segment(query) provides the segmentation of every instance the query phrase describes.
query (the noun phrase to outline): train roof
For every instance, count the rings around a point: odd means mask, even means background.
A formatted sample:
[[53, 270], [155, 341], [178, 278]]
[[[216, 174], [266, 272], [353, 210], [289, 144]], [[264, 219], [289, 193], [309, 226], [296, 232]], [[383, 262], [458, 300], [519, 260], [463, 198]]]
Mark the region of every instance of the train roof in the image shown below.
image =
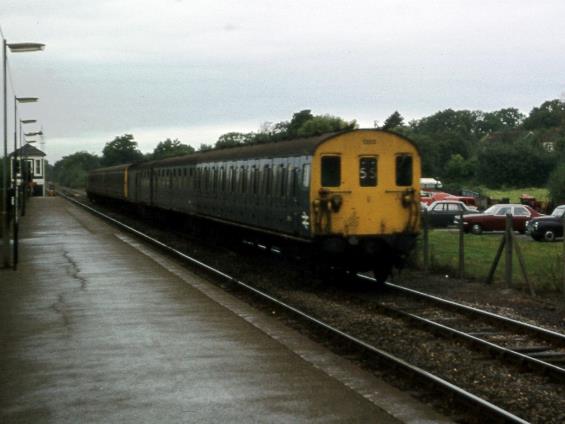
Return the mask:
[[[322, 134], [317, 136], [305, 138], [301, 138], [269, 143], [252, 145], [247, 145], [201, 152], [158, 160], [138, 163], [135, 167], [172, 166], [198, 163], [203, 160], [210, 161], [219, 161], [245, 159], [253, 159], [268, 158], [276, 156], [297, 156], [312, 155], [318, 146], [325, 141], [340, 135], [352, 132], [365, 131], [375, 131], [388, 133], [388, 131], [373, 129], [356, 129]], [[393, 133], [407, 141], [414, 145], [412, 141], [401, 135]]]
[[[163, 159], [115, 166], [96, 170], [97, 171], [103, 171], [118, 170], [125, 167], [131, 166], [135, 168], [142, 168], [160, 166], [180, 166], [190, 164], [199, 163], [203, 161], [218, 161], [252, 159], [269, 158], [277, 156], [297, 156], [312, 155], [318, 146], [325, 141], [338, 136], [352, 132], [367, 131], [372, 131], [390, 133], [389, 131], [374, 129], [358, 129], [327, 133], [313, 137], [293, 139], [289, 140], [262, 144], [246, 145], [195, 153]], [[391, 133], [405, 140], [414, 145], [412, 141], [401, 135], [393, 133]]]
[[317, 146], [322, 142], [340, 133], [327, 133], [319, 136], [267, 143], [263, 144], [247, 145], [201, 152], [158, 160], [145, 162], [138, 164], [140, 167], [149, 166], [170, 166], [188, 164], [201, 162], [204, 158], [207, 161], [221, 161], [228, 160], [268, 158], [275, 156], [300, 156], [313, 154]]
[[128, 164], [123, 164], [111, 166], [109, 167], [99, 168], [89, 171], [90, 173], [105, 172], [112, 171], [116, 171], [121, 170], [127, 168], [133, 164], [130, 163], [126, 163]]

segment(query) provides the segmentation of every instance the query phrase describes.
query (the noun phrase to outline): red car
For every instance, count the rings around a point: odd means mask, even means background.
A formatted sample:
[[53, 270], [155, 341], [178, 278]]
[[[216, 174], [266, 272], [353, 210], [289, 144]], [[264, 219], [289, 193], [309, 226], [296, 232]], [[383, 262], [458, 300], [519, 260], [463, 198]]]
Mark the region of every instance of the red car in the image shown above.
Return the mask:
[[491, 206], [482, 213], [464, 216], [464, 231], [476, 234], [480, 234], [484, 231], [505, 231], [505, 226], [506, 216], [509, 212], [512, 216], [513, 230], [525, 233], [526, 229], [526, 222], [535, 217], [543, 215], [529, 206], [520, 204], [499, 204]]

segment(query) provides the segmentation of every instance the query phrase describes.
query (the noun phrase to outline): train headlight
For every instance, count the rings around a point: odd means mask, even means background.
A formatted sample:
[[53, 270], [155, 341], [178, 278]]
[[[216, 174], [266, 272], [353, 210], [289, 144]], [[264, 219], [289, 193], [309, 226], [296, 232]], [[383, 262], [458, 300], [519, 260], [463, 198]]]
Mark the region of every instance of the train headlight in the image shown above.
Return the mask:
[[331, 207], [333, 212], [338, 212], [342, 205], [343, 201], [343, 199], [341, 195], [335, 195], [333, 196], [332, 196], [330, 201], [331, 203]]
[[315, 199], [313, 202], [313, 209], [315, 213], [319, 213], [320, 209], [320, 203], [321, 203], [319, 199]]
[[402, 206], [406, 208], [413, 204], [415, 199], [415, 194], [413, 189], [408, 189], [402, 196]]

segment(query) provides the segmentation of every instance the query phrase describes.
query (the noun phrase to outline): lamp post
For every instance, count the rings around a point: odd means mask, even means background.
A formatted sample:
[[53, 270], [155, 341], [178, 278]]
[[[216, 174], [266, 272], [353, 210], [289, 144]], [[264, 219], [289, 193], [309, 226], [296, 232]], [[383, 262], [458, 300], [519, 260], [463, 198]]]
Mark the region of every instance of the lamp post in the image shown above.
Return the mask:
[[10, 264], [9, 239], [9, 228], [8, 205], [10, 200], [8, 190], [8, 153], [7, 140], [8, 140], [7, 131], [7, 49], [14, 53], [38, 51], [44, 49], [45, 45], [38, 43], [8, 43], [4, 37], [2, 41], [3, 47], [2, 51], [3, 71], [3, 108], [4, 114], [3, 118], [4, 130], [4, 156], [2, 182], [3, 193], [4, 199], [2, 209], [2, 213], [3, 263], [3, 268], [8, 268]]
[[20, 97], [14, 96], [14, 151], [11, 171], [12, 169], [13, 195], [14, 202], [13, 211], [13, 268], [16, 269], [18, 262], [18, 246], [19, 238], [18, 240], [19, 228], [19, 212], [18, 208], [19, 204], [19, 200], [17, 180], [18, 155], [17, 134], [18, 127], [17, 126], [17, 107], [18, 103], [28, 103], [37, 102], [38, 98], [36, 97]]

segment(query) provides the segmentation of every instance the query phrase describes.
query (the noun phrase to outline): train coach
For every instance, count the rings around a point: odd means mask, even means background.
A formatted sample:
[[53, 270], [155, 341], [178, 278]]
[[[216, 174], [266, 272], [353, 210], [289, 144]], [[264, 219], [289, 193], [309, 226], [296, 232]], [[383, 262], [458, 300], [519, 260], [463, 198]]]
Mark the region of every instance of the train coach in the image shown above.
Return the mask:
[[88, 176], [87, 193], [91, 200], [112, 199], [152, 210], [171, 211], [182, 215], [189, 221], [205, 225], [216, 224], [227, 231], [273, 246], [298, 248], [314, 257], [317, 263], [332, 269], [353, 272], [373, 270], [378, 280], [383, 281], [389, 274], [393, 266], [401, 266], [414, 244], [420, 228], [420, 155], [413, 142], [395, 133], [378, 130], [352, 130], [306, 138], [267, 144], [244, 146], [198, 153], [161, 160], [122, 165], [94, 170]]

